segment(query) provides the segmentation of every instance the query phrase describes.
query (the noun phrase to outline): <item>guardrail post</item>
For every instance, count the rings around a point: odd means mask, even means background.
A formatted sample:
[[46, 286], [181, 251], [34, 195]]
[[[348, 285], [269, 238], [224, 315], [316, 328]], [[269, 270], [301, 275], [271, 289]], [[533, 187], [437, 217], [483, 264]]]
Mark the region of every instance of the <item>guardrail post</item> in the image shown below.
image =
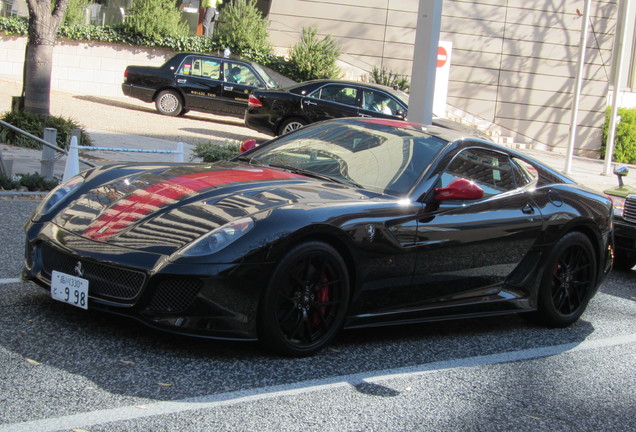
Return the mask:
[[[41, 171], [41, 175], [47, 180], [53, 179], [55, 158], [56, 154], [55, 150], [47, 146], [42, 146]], [[54, 145], [56, 144], [56, 140], [57, 130], [54, 128], [44, 128], [43, 139], [48, 143]]]
[[183, 142], [178, 142], [177, 144], [177, 148], [176, 152], [175, 157], [176, 162], [180, 162], [180, 163], [184, 162], [184, 146]]

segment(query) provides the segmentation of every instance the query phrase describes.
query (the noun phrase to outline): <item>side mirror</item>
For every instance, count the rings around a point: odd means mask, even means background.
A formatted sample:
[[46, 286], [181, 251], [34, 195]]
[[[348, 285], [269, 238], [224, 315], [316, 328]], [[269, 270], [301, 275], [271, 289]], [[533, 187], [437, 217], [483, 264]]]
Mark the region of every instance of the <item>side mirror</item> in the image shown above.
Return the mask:
[[399, 117], [404, 120], [405, 118], [406, 120], [406, 115], [407, 115], [405, 111], [401, 109], [399, 109], [396, 113], [395, 115]]
[[257, 145], [256, 140], [254, 139], [247, 139], [241, 143], [239, 150], [240, 155], [241, 154], [250, 150], [256, 147]]
[[619, 187], [623, 187], [624, 186], [622, 177], [623, 177], [627, 176], [629, 172], [629, 168], [627, 166], [624, 166], [620, 167], [616, 167], [613, 172], [614, 172], [618, 179]]
[[463, 178], [453, 180], [447, 187], [434, 189], [434, 197], [436, 201], [457, 200], [474, 200], [483, 198], [484, 194], [483, 189], [474, 183]]

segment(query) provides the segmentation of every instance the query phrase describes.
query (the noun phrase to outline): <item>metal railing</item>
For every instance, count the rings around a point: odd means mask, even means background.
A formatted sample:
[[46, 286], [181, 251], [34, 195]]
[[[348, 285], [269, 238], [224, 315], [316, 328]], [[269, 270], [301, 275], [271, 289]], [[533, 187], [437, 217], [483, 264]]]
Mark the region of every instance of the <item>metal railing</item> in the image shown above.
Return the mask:
[[[41, 174], [45, 179], [53, 179], [53, 172], [56, 152], [68, 156], [68, 150], [61, 148], [56, 145], [57, 130], [53, 128], [44, 128], [44, 137], [40, 138], [4, 121], [0, 120], [0, 125], [16, 132], [24, 136], [41, 144], [42, 145]], [[78, 161], [90, 167], [94, 167], [95, 164], [79, 157]], [[71, 134], [78, 137], [81, 133], [81, 129], [74, 129]]]

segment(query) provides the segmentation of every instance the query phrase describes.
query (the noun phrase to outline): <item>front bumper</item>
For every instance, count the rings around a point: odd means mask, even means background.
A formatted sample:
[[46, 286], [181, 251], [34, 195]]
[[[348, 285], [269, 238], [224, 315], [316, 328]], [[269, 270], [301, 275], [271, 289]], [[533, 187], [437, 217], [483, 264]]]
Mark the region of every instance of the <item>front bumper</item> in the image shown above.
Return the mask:
[[636, 224], [628, 222], [618, 217], [614, 219], [614, 235], [615, 247], [618, 252], [625, 253], [636, 254]]
[[89, 294], [88, 309], [95, 309], [134, 318], [151, 327], [169, 332], [207, 338], [252, 340], [256, 338], [256, 317], [261, 288], [265, 283], [271, 265], [262, 263], [218, 264], [189, 264], [169, 262], [165, 256], [121, 249], [111, 246], [107, 246], [108, 252], [91, 252], [86, 248], [70, 249], [68, 239], [73, 235], [64, 233], [65, 242], [58, 241], [62, 236], [50, 236], [41, 233], [36, 239], [27, 242], [22, 280], [33, 282], [49, 290], [53, 270], [75, 275], [74, 270], [79, 262], [84, 270], [83, 277], [89, 281]]

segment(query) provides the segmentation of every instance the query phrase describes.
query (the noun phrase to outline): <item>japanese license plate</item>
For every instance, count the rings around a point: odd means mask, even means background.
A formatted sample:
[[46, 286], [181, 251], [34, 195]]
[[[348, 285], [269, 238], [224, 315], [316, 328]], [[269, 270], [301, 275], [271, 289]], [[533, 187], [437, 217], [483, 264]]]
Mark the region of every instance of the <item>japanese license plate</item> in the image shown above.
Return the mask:
[[88, 290], [89, 282], [88, 280], [56, 271], [52, 271], [51, 286], [51, 295], [53, 299], [67, 303], [84, 309], [88, 309]]

